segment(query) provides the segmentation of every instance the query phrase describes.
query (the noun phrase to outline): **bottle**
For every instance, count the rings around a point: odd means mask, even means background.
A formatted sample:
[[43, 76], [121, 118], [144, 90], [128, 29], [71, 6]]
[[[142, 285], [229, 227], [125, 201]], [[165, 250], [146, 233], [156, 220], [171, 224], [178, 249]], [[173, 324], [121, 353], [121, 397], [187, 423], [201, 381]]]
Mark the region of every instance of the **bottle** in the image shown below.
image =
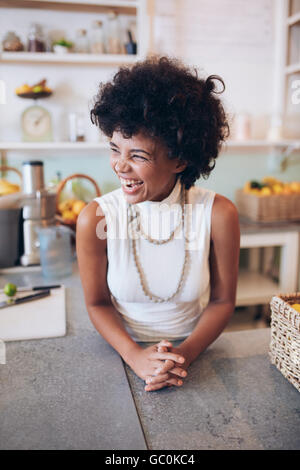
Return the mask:
[[136, 42], [133, 41], [132, 34], [130, 30], [127, 30], [127, 31], [129, 42], [125, 44], [125, 46], [127, 54], [136, 54], [137, 52], [137, 46]]
[[75, 52], [78, 53], [88, 53], [88, 48], [87, 31], [84, 29], [79, 29], [78, 31], [77, 29], [75, 44]]
[[120, 29], [119, 19], [117, 13], [113, 11], [112, 11], [108, 13], [107, 34], [107, 52], [110, 54], [120, 54], [121, 52]]
[[45, 43], [40, 24], [32, 23], [30, 26], [28, 37], [28, 46], [27, 48], [28, 52], [45, 52]]
[[92, 27], [91, 37], [90, 44], [90, 52], [94, 54], [102, 54], [105, 52], [104, 47], [104, 42], [103, 25], [102, 21], [98, 20], [97, 20], [93, 22]]

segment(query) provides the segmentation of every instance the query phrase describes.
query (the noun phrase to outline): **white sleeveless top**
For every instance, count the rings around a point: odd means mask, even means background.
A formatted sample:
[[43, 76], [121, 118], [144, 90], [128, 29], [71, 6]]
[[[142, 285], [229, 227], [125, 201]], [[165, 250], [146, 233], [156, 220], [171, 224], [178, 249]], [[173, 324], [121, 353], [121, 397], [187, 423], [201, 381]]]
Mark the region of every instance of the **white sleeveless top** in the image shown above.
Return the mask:
[[[170, 297], [176, 290], [181, 276], [186, 248], [188, 257], [182, 286], [177, 294], [170, 301], [159, 303], [153, 302], [144, 294], [134, 260], [132, 245], [132, 236], [129, 231], [127, 213], [129, 205], [121, 188], [94, 199], [101, 207], [104, 213], [107, 226], [107, 255], [108, 261], [107, 282], [113, 304], [121, 316], [126, 329], [135, 341], [157, 342], [162, 339], [173, 340], [181, 339], [190, 335], [209, 301], [210, 285], [209, 257], [211, 226], [211, 213], [215, 192], [193, 185], [187, 192], [187, 203], [184, 232], [180, 226], [171, 241], [161, 245], [152, 244], [142, 236], [136, 236], [136, 248], [139, 261], [148, 290], [154, 295], [164, 298]], [[155, 239], [166, 240], [181, 220], [181, 183], [179, 178], [169, 196], [162, 201], [146, 201], [132, 205], [140, 214], [143, 232]], [[188, 242], [182, 236], [185, 232]]]

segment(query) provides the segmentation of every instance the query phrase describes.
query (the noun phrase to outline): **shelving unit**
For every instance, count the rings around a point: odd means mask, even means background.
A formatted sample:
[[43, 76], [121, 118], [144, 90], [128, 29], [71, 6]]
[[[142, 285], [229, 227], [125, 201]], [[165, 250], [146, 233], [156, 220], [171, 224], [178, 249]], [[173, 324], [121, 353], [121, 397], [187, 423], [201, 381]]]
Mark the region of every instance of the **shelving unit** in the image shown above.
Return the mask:
[[66, 65], [70, 64], [101, 65], [110, 65], [133, 64], [142, 57], [138, 55], [108, 54], [85, 54], [75, 53], [59, 54], [52, 52], [35, 53], [25, 52], [0, 52], [0, 62], [5, 63], [20, 63], [61, 64]]
[[[104, 142], [10, 142], [0, 141], [0, 151], [47, 150], [76, 150], [99, 149], [108, 149], [109, 145]], [[289, 146], [293, 146], [296, 148], [300, 148], [300, 140], [286, 140], [275, 142], [271, 142], [260, 140], [254, 141], [248, 140], [250, 141], [228, 141], [225, 145], [229, 148], [270, 148], [268, 147], [284, 148]]]
[[300, 80], [300, 4], [299, 0], [277, 0], [279, 3], [279, 10], [282, 14], [281, 43], [281, 50], [279, 47], [279, 53], [281, 57], [279, 55], [279, 60], [282, 64], [283, 69], [282, 73], [281, 100], [281, 110], [284, 122], [288, 122], [293, 121], [294, 125], [293, 128], [300, 128], [300, 114], [296, 107], [292, 101], [292, 97], [294, 90], [292, 86], [293, 80]]
[[137, 55], [117, 54], [87, 54], [69, 53], [60, 55], [53, 52], [34, 53], [28, 52], [7, 52], [1, 50], [2, 45], [0, 45], [0, 63], [35, 63], [60, 64], [65, 65], [69, 64], [102, 65], [115, 65], [130, 64], [135, 62], [146, 56], [148, 47], [147, 40], [148, 35], [146, 15], [147, 7], [147, 0], [80, 0], [54, 0], [0, 0], [0, 12], [2, 8], [32, 8], [50, 10], [106, 13], [112, 9], [119, 14], [132, 15], [136, 17], [137, 27]]

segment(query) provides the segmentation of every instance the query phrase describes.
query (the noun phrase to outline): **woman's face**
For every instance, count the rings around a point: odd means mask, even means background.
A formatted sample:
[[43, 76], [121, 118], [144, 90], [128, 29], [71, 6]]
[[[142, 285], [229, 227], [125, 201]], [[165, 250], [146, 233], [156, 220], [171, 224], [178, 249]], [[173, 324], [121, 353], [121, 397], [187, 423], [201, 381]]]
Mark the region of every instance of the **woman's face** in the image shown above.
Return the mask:
[[124, 138], [120, 132], [114, 132], [110, 142], [111, 152], [110, 163], [112, 168], [120, 180], [125, 198], [130, 203], [134, 204], [148, 200], [153, 201], [161, 201], [169, 195], [175, 185], [176, 179], [176, 174], [182, 172], [187, 165], [181, 163], [176, 159], [170, 160], [167, 156], [167, 148], [159, 140], [148, 137], [141, 133], [135, 135], [128, 139]]

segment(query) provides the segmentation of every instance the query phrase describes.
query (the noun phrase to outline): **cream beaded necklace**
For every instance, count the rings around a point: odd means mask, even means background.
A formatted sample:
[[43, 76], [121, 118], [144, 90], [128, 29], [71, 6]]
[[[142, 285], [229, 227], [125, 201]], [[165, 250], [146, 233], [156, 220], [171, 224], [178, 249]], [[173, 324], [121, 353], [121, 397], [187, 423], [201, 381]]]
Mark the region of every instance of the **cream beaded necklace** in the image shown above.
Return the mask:
[[[187, 264], [188, 256], [188, 250], [185, 249], [185, 255], [181, 275], [176, 291], [170, 296], [166, 298], [162, 298], [151, 293], [147, 288], [146, 283], [144, 279], [143, 272], [138, 256], [136, 246], [136, 241], [133, 232], [131, 232], [131, 237], [132, 247], [135, 265], [138, 272], [141, 285], [143, 291], [146, 296], [153, 302], [165, 302], [169, 301], [175, 297], [179, 291], [182, 286], [184, 277], [185, 269]], [[134, 221], [136, 218], [137, 225], [141, 233], [147, 241], [154, 244], [159, 245], [166, 243], [172, 240], [177, 229], [182, 225], [183, 234], [184, 234], [185, 216], [185, 204], [187, 204], [187, 192], [183, 185], [182, 187], [181, 196], [181, 209], [182, 215], [181, 220], [177, 227], [173, 231], [170, 235], [168, 239], [162, 240], [156, 240], [152, 238], [145, 234], [141, 226], [140, 215], [137, 211], [133, 211], [132, 204], [129, 204], [128, 219], [128, 226], [130, 226], [130, 222]]]

